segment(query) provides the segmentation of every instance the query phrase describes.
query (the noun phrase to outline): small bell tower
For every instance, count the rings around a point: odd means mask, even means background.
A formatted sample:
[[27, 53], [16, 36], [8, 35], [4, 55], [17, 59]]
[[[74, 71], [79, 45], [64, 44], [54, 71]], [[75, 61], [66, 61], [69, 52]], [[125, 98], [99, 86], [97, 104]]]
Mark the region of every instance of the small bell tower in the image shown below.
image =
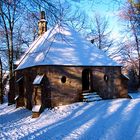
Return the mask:
[[41, 11], [40, 20], [38, 23], [38, 34], [39, 36], [43, 34], [47, 31], [47, 21], [45, 19], [45, 12], [43, 11]]

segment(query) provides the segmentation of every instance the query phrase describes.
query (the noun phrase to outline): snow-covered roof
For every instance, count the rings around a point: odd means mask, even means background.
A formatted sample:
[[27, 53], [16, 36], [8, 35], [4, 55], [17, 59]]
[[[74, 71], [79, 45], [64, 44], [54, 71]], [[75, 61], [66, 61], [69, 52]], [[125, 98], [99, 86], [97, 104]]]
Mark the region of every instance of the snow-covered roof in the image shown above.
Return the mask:
[[34, 85], [39, 85], [41, 82], [44, 76], [45, 75], [37, 75], [33, 82]]
[[17, 70], [35, 66], [44, 65], [63, 65], [72, 66], [70, 65], [77, 66], [120, 66], [122, 65], [118, 64], [110, 58], [102, 51], [85, 39], [77, 32], [71, 27], [67, 25], [59, 26], [57, 25], [53, 28], [52, 28], [46, 32], [41, 36], [38, 37], [30, 46], [28, 50], [19, 61], [19, 66], [18, 64]]
[[32, 112], [39, 112], [41, 108], [41, 105], [34, 105], [32, 109]]

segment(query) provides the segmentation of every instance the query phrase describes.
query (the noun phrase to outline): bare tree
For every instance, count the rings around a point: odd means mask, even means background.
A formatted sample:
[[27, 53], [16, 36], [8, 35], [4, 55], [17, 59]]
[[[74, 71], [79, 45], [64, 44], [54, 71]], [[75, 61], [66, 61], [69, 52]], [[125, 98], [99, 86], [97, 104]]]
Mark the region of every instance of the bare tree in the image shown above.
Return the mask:
[[3, 83], [2, 76], [3, 78], [2, 66], [1, 57], [0, 59], [0, 104], [3, 103]]
[[3, 36], [5, 37], [7, 50], [8, 54], [8, 59], [9, 73], [9, 77], [12, 78], [13, 74], [13, 63], [14, 57], [13, 52], [14, 48], [13, 41], [13, 37], [15, 24], [18, 19], [20, 16], [21, 12], [19, 12], [21, 9], [21, 5], [20, 0], [11, 0], [13, 1], [5, 0], [1, 0], [0, 3], [0, 21], [1, 25], [3, 28], [3, 34], [4, 32]]
[[[125, 27], [125, 31], [127, 34], [128, 39], [129, 37], [129, 45], [128, 44], [128, 40], [125, 44], [123, 48], [123, 52], [125, 52], [125, 55], [122, 57], [126, 56], [124, 57], [129, 57], [129, 64], [134, 66], [132, 67], [135, 68], [136, 68], [137, 73], [139, 81], [139, 87], [140, 85], [140, 4], [138, 3], [136, 4], [132, 1], [130, 1], [126, 3], [125, 7], [121, 8], [123, 9], [120, 14], [121, 19], [122, 19], [125, 24], [124, 29]], [[128, 45], [129, 46], [129, 50], [128, 47]]]
[[88, 35], [90, 39], [91, 37], [91, 43], [93, 43], [100, 49], [106, 52], [107, 51], [108, 51], [111, 46], [112, 46], [114, 42], [112, 38], [111, 40], [111, 31], [109, 29], [109, 23], [107, 19], [108, 18], [102, 17], [98, 14], [95, 14], [94, 19], [92, 22], [91, 28], [91, 32]]

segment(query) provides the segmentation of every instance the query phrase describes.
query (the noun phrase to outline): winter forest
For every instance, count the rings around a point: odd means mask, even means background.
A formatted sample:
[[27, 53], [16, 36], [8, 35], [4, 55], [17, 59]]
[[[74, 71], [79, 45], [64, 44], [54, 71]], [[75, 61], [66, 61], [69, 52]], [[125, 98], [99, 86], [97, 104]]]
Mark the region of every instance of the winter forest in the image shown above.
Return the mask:
[[[56, 140], [66, 139], [73, 140], [92, 140], [101, 139], [99, 140], [119, 139], [138, 140], [140, 137], [140, 127], [139, 129], [140, 120], [136, 114], [140, 105], [140, 18], [140, 0], [51, 0], [0, 0], [0, 139], [6, 140], [10, 139], [32, 139], [41, 140], [45, 139]], [[35, 73], [35, 69], [28, 69], [24, 72], [28, 78], [22, 77], [20, 72], [18, 78], [14, 79], [16, 69], [21, 62], [19, 64], [19, 60], [29, 54], [32, 56], [38, 52], [33, 50], [34, 54], [30, 54], [30, 47], [35, 44], [40, 43], [38, 38], [42, 39], [39, 35], [39, 21], [46, 21], [46, 29], [49, 33], [42, 38], [44, 45], [48, 41], [54, 41], [60, 51], [59, 44], [63, 40], [63, 47], [67, 42], [71, 45], [62, 34], [69, 35], [72, 39], [72, 34], [75, 37], [79, 35], [89, 43], [91, 48], [96, 52], [99, 59], [101, 55], [103, 60], [101, 62], [107, 63], [111, 62], [110, 59], [119, 64], [121, 71], [121, 76], [125, 79], [122, 83], [125, 85], [127, 80], [128, 100], [124, 94], [117, 95], [112, 93], [112, 86], [122, 86], [118, 91], [122, 91], [124, 87], [116, 80], [109, 82], [109, 78], [113, 77], [115, 80], [115, 76], [110, 75], [114, 72], [117, 76], [119, 70], [118, 65], [114, 65], [118, 68], [112, 70], [108, 68], [109, 64], [102, 69], [100, 65], [95, 68], [98, 72], [92, 72], [93, 68], [81, 69], [87, 65], [84, 65], [77, 70], [78, 64], [70, 69], [70, 65], [64, 69], [57, 66], [58, 72], [52, 64], [46, 71], [42, 67]], [[61, 104], [57, 105], [57, 101], [48, 100], [56, 96], [50, 93], [56, 90], [54, 88], [50, 89], [54, 84], [59, 84], [56, 86], [61, 94], [61, 92], [65, 94], [64, 87], [61, 89], [60, 85], [66, 84], [66, 88], [69, 89], [68, 94], [72, 94], [70, 96], [62, 95], [65, 101]], [[21, 94], [21, 97], [15, 93], [14, 98], [15, 101], [9, 102], [11, 96], [10, 87], [13, 91], [13, 78], [16, 86], [19, 84], [19, 89], [14, 89], [17, 92], [21, 91], [28, 92], [32, 91], [32, 95]], [[51, 28], [56, 28], [56, 25], [66, 25], [73, 28], [65, 30], [59, 29], [56, 37], [51, 40], [48, 36], [52, 33]], [[73, 49], [67, 49], [66, 51], [67, 57], [71, 57], [71, 61], [77, 58], [73, 57]], [[91, 74], [94, 78], [94, 74], [100, 74], [94, 79], [101, 82], [92, 86], [92, 82]], [[26, 82], [33, 83], [33, 87], [25, 90], [24, 87]], [[86, 99], [88, 95], [91, 100], [93, 95], [100, 98], [92, 102]], [[82, 95], [79, 95], [80, 81], [82, 84]], [[87, 58], [91, 57], [91, 52], [85, 51]], [[75, 42], [81, 47], [86, 42]], [[73, 101], [68, 101], [64, 96], [71, 97]], [[42, 73], [42, 71], [48, 73], [47, 79]], [[41, 18], [41, 14], [42, 10], [45, 14], [42, 20]], [[47, 95], [40, 95], [43, 91], [47, 91]], [[105, 86], [109, 86], [110, 90], [104, 90]], [[78, 47], [79, 56], [82, 56], [80, 49]], [[47, 53], [52, 51], [50, 46], [47, 51]], [[103, 95], [108, 91], [110, 92], [108, 96]], [[109, 59], [104, 59], [104, 53]], [[75, 91], [78, 92], [78, 97], [75, 96]], [[130, 128], [129, 129], [131, 122], [134, 129]], [[99, 90], [104, 93], [98, 95]], [[41, 104], [46, 101], [42, 109]], [[35, 111], [39, 109], [39, 116]], [[104, 81], [100, 80], [100, 76], [102, 76]], [[102, 51], [101, 54], [95, 47]], [[65, 73], [62, 77], [58, 74]], [[78, 76], [82, 72], [82, 78]], [[43, 88], [43, 84], [49, 85]], [[86, 89], [91, 93], [85, 93]], [[31, 110], [35, 112], [35, 114], [31, 114]], [[104, 76], [101, 72], [105, 70]], [[61, 82], [56, 83], [59, 78]], [[27, 96], [27, 99], [23, 98], [22, 96]], [[101, 100], [103, 99], [114, 99], [112, 100]], [[53, 78], [49, 81], [49, 76]], [[36, 115], [40, 119], [35, 119]], [[83, 78], [85, 74], [88, 77]], [[57, 79], [53, 81], [54, 76]], [[109, 85], [112, 82], [115, 85]], [[124, 99], [115, 99], [117, 98], [126, 98]], [[70, 106], [69, 103], [75, 103]], [[50, 69], [54, 72], [51, 74]], [[57, 61], [61, 61], [58, 57]], [[120, 133], [124, 130], [124, 134]], [[71, 75], [72, 80], [69, 80]], [[30, 84], [25, 85], [30, 87]], [[93, 129], [94, 134], [91, 133]], [[49, 60], [49, 54], [47, 59]], [[31, 115], [35, 117], [31, 118]]]

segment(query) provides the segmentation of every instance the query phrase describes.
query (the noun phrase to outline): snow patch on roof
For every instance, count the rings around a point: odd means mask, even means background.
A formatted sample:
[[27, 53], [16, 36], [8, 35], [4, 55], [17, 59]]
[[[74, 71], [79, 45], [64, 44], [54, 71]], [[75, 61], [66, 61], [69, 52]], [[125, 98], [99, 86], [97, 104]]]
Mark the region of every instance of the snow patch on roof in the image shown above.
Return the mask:
[[41, 105], [34, 105], [32, 109], [32, 112], [39, 112], [41, 108]]
[[59, 26], [57, 25], [53, 28], [52, 28], [46, 32], [36, 40], [32, 43], [28, 50], [20, 60], [17, 69], [23, 69], [29, 67], [43, 65], [64, 65], [73, 66], [71, 65], [78, 66], [120, 66], [122, 65], [118, 64], [110, 58], [102, 51], [100, 50], [95, 46], [86, 40], [77, 32], [71, 27], [67, 25]]
[[36, 85], [40, 84], [44, 76], [45, 75], [37, 75], [33, 82], [34, 85]]

